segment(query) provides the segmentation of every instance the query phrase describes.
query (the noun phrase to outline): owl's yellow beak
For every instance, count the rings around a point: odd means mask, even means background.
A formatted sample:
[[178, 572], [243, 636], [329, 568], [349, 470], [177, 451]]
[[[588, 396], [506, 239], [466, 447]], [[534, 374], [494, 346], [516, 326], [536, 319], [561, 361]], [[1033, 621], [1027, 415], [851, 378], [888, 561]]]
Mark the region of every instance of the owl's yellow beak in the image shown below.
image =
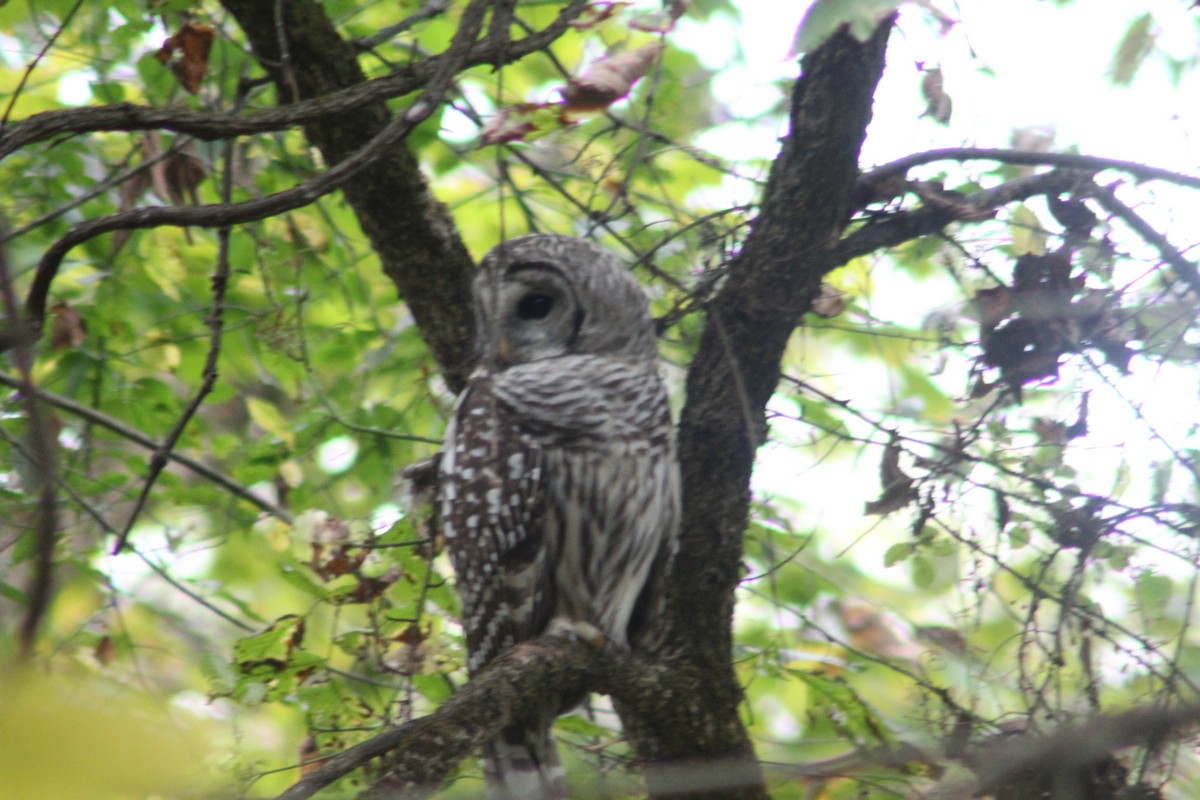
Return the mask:
[[508, 364], [511, 360], [513, 352], [513, 347], [508, 337], [504, 335], [499, 335], [497, 343], [497, 352], [498, 360], [503, 364]]

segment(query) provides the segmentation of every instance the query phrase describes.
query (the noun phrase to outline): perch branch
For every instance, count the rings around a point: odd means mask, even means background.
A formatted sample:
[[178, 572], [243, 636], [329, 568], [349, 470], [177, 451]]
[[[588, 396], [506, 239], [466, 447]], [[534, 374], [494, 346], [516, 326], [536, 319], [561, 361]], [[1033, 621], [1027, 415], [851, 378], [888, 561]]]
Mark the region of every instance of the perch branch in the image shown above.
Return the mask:
[[276, 800], [304, 800], [338, 779], [374, 759], [383, 759], [382, 776], [359, 796], [361, 800], [422, 797], [436, 790], [452, 769], [487, 740], [495, 737], [503, 728], [520, 719], [528, 698], [545, 696], [548, 691], [576, 695], [602, 684], [605, 673], [615, 669], [615, 661], [584, 643], [546, 635], [506, 651], [453, 696], [428, 715], [399, 725], [325, 760], [280, 795]]

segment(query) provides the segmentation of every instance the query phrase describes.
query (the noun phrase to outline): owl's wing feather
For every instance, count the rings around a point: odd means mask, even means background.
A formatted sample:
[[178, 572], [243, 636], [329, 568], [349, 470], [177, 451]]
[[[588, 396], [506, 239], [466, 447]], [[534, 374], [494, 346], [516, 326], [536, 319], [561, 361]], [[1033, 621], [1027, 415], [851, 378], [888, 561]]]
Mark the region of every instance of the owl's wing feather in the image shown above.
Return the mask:
[[547, 505], [543, 449], [512, 421], [511, 411], [496, 401], [488, 375], [476, 375], [462, 395], [447, 433], [440, 470], [442, 528], [456, 573], [463, 604], [463, 622], [467, 639], [469, 672], [475, 672], [508, 647], [537, 635], [547, 626], [554, 604], [553, 563], [545, 545], [545, 530], [540, 521]]

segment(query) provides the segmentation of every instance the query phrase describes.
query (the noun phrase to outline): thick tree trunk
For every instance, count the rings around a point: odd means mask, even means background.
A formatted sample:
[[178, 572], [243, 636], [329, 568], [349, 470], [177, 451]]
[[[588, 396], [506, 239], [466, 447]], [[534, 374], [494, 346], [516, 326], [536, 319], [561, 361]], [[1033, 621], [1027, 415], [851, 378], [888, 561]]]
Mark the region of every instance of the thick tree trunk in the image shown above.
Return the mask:
[[[684, 491], [684, 531], [672, 585], [671, 640], [665, 660], [650, 666], [635, 693], [617, 695], [618, 708], [638, 756], [650, 762], [704, 761], [723, 765], [730, 781], [712, 780], [713, 791], [689, 791], [688, 797], [741, 798], [764, 796], [761, 780], [751, 762], [753, 749], [737, 712], [743, 695], [732, 666], [732, 617], [735, 593], [741, 574], [750, 480], [756, 449], [765, 439], [764, 409], [777, 384], [787, 341], [819, 290], [821, 278], [835, 265], [832, 255], [850, 214], [860, 150], [871, 115], [873, 95], [884, 68], [884, 53], [891, 26], [890, 18], [864, 43], [843, 31], [805, 58], [792, 100], [789, 134], [771, 171], [761, 211], [741, 252], [730, 265], [728, 282], [711, 305], [699, 350], [690, 368], [679, 439]], [[673, 770], [650, 782], [653, 793], [666, 796], [676, 787], [681, 773]]]

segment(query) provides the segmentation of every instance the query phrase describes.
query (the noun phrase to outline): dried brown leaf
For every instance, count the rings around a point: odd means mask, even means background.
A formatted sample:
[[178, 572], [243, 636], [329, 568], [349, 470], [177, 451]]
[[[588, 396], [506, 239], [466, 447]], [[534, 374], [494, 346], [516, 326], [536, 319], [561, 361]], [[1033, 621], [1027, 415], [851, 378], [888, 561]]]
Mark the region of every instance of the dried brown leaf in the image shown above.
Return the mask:
[[169, 67], [181, 85], [190, 93], [195, 94], [199, 91], [208, 63], [209, 55], [216, 35], [214, 29], [202, 24], [186, 23], [174, 34], [165, 40], [162, 46], [154, 55], [158, 60]]
[[664, 48], [662, 43], [656, 42], [635, 49], [626, 51], [595, 63], [582, 74], [570, 80], [565, 88], [561, 90], [564, 109], [571, 111], [591, 111], [605, 108], [628, 94], [636, 82], [647, 73]]
[[184, 149], [171, 153], [161, 162], [162, 182], [170, 203], [178, 206], [184, 204], [185, 200], [194, 205], [198, 203], [197, 188], [207, 174], [204, 164], [198, 155], [195, 141], [189, 141]]
[[952, 100], [949, 94], [945, 92], [943, 74], [941, 68], [932, 68], [925, 71], [921, 84], [922, 95], [926, 102], [926, 109], [922, 116], [929, 116], [942, 125], [949, 125], [952, 111]]
[[86, 338], [86, 324], [79, 311], [65, 303], [60, 302], [51, 307], [52, 320], [51, 343], [51, 349], [64, 349], [70, 347], [79, 347]]
[[845, 293], [824, 282], [820, 286], [819, 293], [813, 301], [811, 311], [819, 317], [830, 318], [840, 315], [845, 309], [847, 305]]
[[870, 515], [885, 515], [905, 507], [916, 499], [916, 492], [913, 485], [913, 480], [900, 468], [899, 459], [902, 451], [898, 439], [894, 437], [885, 448], [880, 464], [880, 476], [883, 492], [879, 498], [866, 504], [865, 514]]

